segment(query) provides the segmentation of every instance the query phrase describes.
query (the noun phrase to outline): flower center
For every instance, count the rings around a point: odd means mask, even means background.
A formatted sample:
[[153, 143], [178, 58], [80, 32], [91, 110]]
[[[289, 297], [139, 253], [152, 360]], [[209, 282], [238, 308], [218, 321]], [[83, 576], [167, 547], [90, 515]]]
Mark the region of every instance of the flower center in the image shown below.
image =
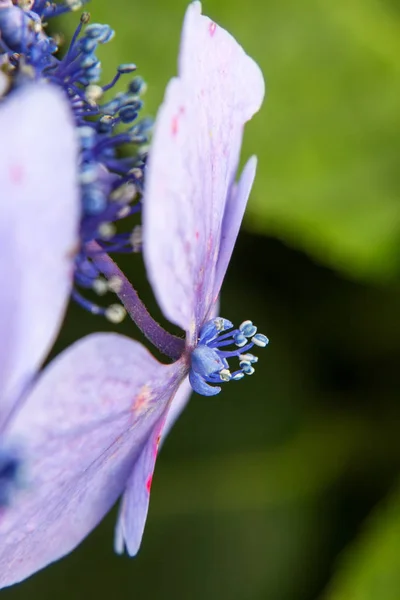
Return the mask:
[[[138, 121], [139, 112], [143, 105], [141, 97], [146, 87], [142, 78], [136, 77], [130, 80], [125, 92], [117, 93], [111, 100], [103, 101], [104, 94], [113, 88], [121, 76], [133, 74], [137, 69], [135, 64], [121, 64], [111, 82], [102, 86], [98, 84], [101, 74], [101, 64], [96, 55], [99, 46], [109, 42], [115, 33], [107, 24], [89, 24], [90, 14], [84, 11], [67, 50], [61, 60], [55, 56], [59, 49], [60, 41], [45, 34], [43, 20], [79, 8], [84, 4], [78, 0], [70, 0], [61, 4], [52, 4], [39, 0], [26, 0], [13, 4], [8, 0], [0, 0], [7, 3], [5, 8], [0, 7], [0, 63], [6, 71], [13, 85], [18, 86], [26, 80], [46, 80], [61, 88], [69, 100], [77, 128], [80, 151], [79, 179], [82, 211], [80, 230], [80, 246], [75, 259], [75, 280], [74, 299], [91, 312], [103, 315], [115, 322], [120, 321], [125, 312], [120, 304], [104, 308], [88, 300], [79, 290], [91, 289], [100, 294], [113, 290], [101, 276], [92, 261], [89, 246], [95, 240], [100, 252], [137, 252], [141, 250], [141, 233], [139, 225], [124, 233], [118, 225], [124, 220], [140, 212], [147, 151], [152, 120], [147, 118]], [[126, 144], [133, 145], [128, 157], [120, 156], [120, 148]]]
[[[254, 374], [254, 365], [259, 359], [248, 351], [255, 346], [264, 347], [270, 342], [266, 336], [257, 332], [257, 328], [250, 320], [244, 321], [237, 330], [229, 320], [219, 317], [204, 324], [200, 332], [198, 343], [191, 355], [191, 365], [189, 377], [192, 388], [199, 394], [208, 396], [218, 394], [222, 389], [218, 386], [208, 384], [217, 384], [241, 379], [246, 375]], [[231, 373], [229, 366], [228, 359], [237, 358], [239, 362], [239, 368]], [[235, 347], [229, 350], [228, 346]]]

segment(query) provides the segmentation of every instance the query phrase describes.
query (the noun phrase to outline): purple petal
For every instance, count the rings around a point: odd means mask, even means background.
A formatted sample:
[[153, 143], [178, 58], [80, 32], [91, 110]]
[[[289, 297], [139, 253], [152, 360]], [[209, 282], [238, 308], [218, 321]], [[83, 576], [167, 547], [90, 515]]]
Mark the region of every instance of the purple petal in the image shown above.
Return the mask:
[[79, 214], [79, 201], [77, 181], [77, 145], [68, 103], [60, 92], [48, 85], [31, 84], [15, 92], [0, 104], [0, 128], [2, 139], [0, 147], [0, 222], [1, 232], [0, 245], [2, 260], [2, 286], [8, 288], [0, 297], [1, 330], [2, 336], [0, 363], [7, 359], [7, 371], [3, 370], [1, 378], [2, 414], [0, 421], [4, 419], [14, 398], [43, 361], [57, 334], [70, 291], [73, 253], [76, 246]]
[[161, 436], [162, 425], [165, 419], [165, 414], [162, 419], [157, 423], [142, 450], [140, 455], [135, 463], [133, 470], [129, 478], [119, 511], [119, 515], [115, 533], [115, 551], [121, 555], [125, 548], [130, 556], [135, 556], [139, 549], [142, 538], [148, 510], [153, 474]]
[[214, 287], [214, 298], [217, 299], [220, 292], [220, 289], [228, 267], [239, 231], [248, 200], [255, 177], [257, 165], [257, 160], [254, 155], [247, 162], [243, 170], [238, 183], [233, 185], [227, 201], [222, 227], [220, 249], [217, 263]]
[[162, 430], [162, 440], [162, 444], [172, 428], [174, 424], [185, 408], [191, 396], [193, 390], [191, 386], [187, 377], [186, 377], [181, 384], [178, 390], [175, 395], [168, 411], [167, 417], [164, 426]]
[[163, 366], [140, 344], [117, 334], [95, 334], [83, 339], [64, 352], [47, 367], [24, 405], [18, 413], [8, 433], [13, 442], [20, 440], [26, 460], [25, 469], [27, 476], [24, 490], [20, 491], [0, 519], [0, 585], [4, 587], [20, 581], [71, 551], [99, 522], [123, 491], [136, 461], [140, 460], [148, 440], [154, 438], [154, 430], [165, 416], [168, 405], [183, 376], [184, 366], [181, 362]]
[[219, 252], [221, 229], [227, 196], [234, 180], [238, 162], [244, 124], [260, 106], [264, 95], [264, 82], [259, 68], [228, 33], [200, 14], [200, 3], [192, 3], [187, 10], [183, 30], [179, 66], [179, 77], [170, 82], [157, 118], [146, 178], [143, 218], [144, 236], [144, 254], [150, 281], [163, 311], [167, 318], [189, 332], [190, 342], [194, 341], [200, 326], [210, 314], [213, 302], [215, 269]]
[[122, 554], [126, 548], [129, 556], [135, 556], [139, 550], [142, 538], [148, 510], [150, 497], [150, 492], [155, 464], [160, 443], [163, 442], [173, 424], [184, 408], [190, 397], [192, 389], [186, 376], [180, 385], [169, 407], [167, 415], [164, 415], [154, 428], [152, 433], [143, 449], [141, 454], [135, 465], [128, 482], [121, 504], [115, 534], [115, 552]]

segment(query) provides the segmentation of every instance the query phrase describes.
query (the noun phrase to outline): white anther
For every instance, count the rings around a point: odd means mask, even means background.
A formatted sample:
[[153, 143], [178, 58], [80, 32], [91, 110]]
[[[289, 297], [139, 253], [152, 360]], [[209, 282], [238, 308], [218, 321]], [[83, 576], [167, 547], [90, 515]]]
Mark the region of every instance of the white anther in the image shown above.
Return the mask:
[[18, 5], [22, 10], [27, 11], [31, 10], [34, 4], [34, 0], [18, 0]]
[[222, 369], [219, 373], [221, 380], [227, 382], [228, 380], [229, 382], [232, 377], [231, 372], [228, 370], [230, 369]]
[[87, 87], [85, 94], [85, 96], [87, 100], [92, 106], [96, 105], [97, 101], [101, 98], [103, 94], [103, 90], [100, 86], [93, 84], [92, 84]]
[[7, 92], [10, 86], [10, 80], [8, 76], [2, 71], [0, 71], [0, 98], [4, 96]]
[[141, 145], [137, 152], [137, 153], [139, 157], [143, 157], [147, 155], [149, 151], [150, 147], [150, 145], [148, 144], [143, 144], [145, 145]]
[[129, 203], [134, 200], [137, 194], [137, 188], [132, 182], [128, 182], [115, 189], [110, 195], [110, 199], [117, 202], [122, 203]]
[[36, 75], [34, 68], [30, 65], [26, 64], [21, 55], [21, 58], [19, 64], [19, 73], [20, 73], [31, 79], [34, 79]]
[[122, 282], [123, 283], [121, 278], [117, 276], [112, 276], [108, 281], [108, 289], [113, 292], [117, 294], [121, 291], [122, 286]]
[[234, 380], [239, 380], [243, 378], [244, 377], [244, 373], [243, 372], [239, 372], [235, 374], [232, 378]]
[[31, 27], [32, 31], [35, 33], [39, 33], [43, 31], [43, 27], [42, 22], [34, 21], [33, 20]]
[[126, 217], [130, 214], [130, 209], [129, 205], [124, 205], [117, 213], [117, 217], [120, 219], [122, 219]]
[[143, 173], [141, 169], [137, 167], [132, 167], [134, 168], [130, 169], [129, 173], [137, 179], [141, 179], [143, 175]]
[[108, 240], [112, 238], [116, 233], [116, 227], [113, 223], [107, 222], [102, 222], [98, 227], [98, 232], [100, 237], [104, 240]]
[[[61, 46], [64, 42], [65, 40], [64, 36], [60, 33], [59, 32], [55, 32], [52, 36], [52, 38], [57, 47]], [[43, 26], [48, 24], [41, 23]]]
[[255, 356], [251, 354], [240, 354], [239, 356], [239, 360], [251, 363], [255, 363], [258, 362], [258, 357]]
[[108, 285], [107, 281], [99, 277], [94, 280], [92, 284], [92, 288], [96, 294], [102, 296], [106, 294], [108, 290]]
[[126, 312], [123, 306], [118, 304], [113, 304], [109, 306], [108, 306], [106, 310], [105, 311], [105, 315], [107, 319], [111, 322], [115, 324], [121, 323], [125, 317], [126, 316]]
[[252, 343], [259, 347], [266, 347], [269, 342], [268, 338], [262, 334], [256, 334], [251, 338]]
[[140, 225], [136, 225], [138, 226], [135, 226], [130, 237], [130, 241], [134, 252], [140, 252], [142, 248], [143, 240], [142, 232], [142, 228]]
[[83, 4], [81, 0], [66, 0], [66, 5], [73, 11], [79, 10], [82, 6]]
[[218, 317], [214, 319], [214, 324], [217, 330], [218, 331], [222, 331], [224, 327], [224, 319], [220, 317]]

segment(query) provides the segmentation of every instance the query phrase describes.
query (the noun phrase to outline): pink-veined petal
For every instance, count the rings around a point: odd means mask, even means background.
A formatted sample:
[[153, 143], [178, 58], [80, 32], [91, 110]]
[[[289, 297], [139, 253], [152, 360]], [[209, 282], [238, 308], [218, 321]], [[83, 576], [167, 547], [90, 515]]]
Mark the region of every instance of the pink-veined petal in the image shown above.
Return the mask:
[[94, 334], [79, 341], [60, 355], [46, 368], [11, 425], [7, 435], [15, 442], [20, 441], [25, 460], [26, 481], [24, 489], [15, 494], [9, 508], [0, 516], [0, 585], [4, 587], [20, 581], [71, 551], [96, 526], [123, 491], [135, 464], [160, 421], [163, 417], [183, 375], [184, 366], [179, 362], [169, 365], [162, 365], [140, 344], [117, 334]]
[[115, 532], [115, 551], [121, 555], [126, 549], [130, 556], [135, 556], [139, 550], [143, 534], [148, 511], [153, 474], [158, 451], [163, 421], [163, 418], [154, 428], [151, 436], [147, 441], [142, 450], [136, 462], [128, 480], [126, 488], [120, 506], [118, 519]]
[[261, 71], [230, 34], [200, 14], [201, 6], [196, 2], [189, 6], [185, 18], [179, 64], [179, 77], [171, 81], [157, 117], [147, 171], [143, 215], [144, 241], [144, 255], [150, 281], [164, 314], [168, 319], [189, 332], [189, 342], [193, 342], [202, 323], [210, 313], [213, 301], [215, 269], [219, 252], [221, 229], [226, 200], [234, 180], [238, 162], [244, 124], [260, 107], [264, 93], [264, 83]]
[[78, 160], [74, 126], [68, 103], [60, 91], [45, 84], [31, 84], [14, 92], [0, 104], [0, 129], [2, 142], [0, 146], [0, 220], [2, 230], [7, 229], [9, 234], [0, 240], [2, 267], [9, 274], [2, 282], [2, 288], [9, 286], [7, 293], [13, 298], [13, 311], [3, 307], [4, 296], [0, 302], [0, 319], [10, 320], [5, 329], [8, 333], [2, 340], [2, 346], [7, 352], [7, 372], [3, 372], [0, 402], [4, 419], [12, 403], [24, 385], [43, 361], [57, 334], [71, 287], [73, 254], [76, 247], [80, 204], [77, 180]]
[[160, 445], [185, 407], [193, 390], [185, 376], [168, 408], [167, 416], [163, 415], [159, 422], [154, 428], [152, 433], [142, 451], [140, 457], [135, 464], [122, 499], [115, 534], [115, 552], [122, 554], [126, 550], [130, 556], [135, 556], [140, 547], [148, 511], [153, 474], [158, 451]]
[[254, 155], [247, 162], [240, 177], [239, 181], [232, 186], [230, 194], [227, 201], [222, 227], [220, 249], [217, 264], [214, 286], [214, 298], [217, 299], [219, 295], [222, 283], [226, 273], [240, 228], [243, 217], [255, 177], [257, 165], [257, 159]]

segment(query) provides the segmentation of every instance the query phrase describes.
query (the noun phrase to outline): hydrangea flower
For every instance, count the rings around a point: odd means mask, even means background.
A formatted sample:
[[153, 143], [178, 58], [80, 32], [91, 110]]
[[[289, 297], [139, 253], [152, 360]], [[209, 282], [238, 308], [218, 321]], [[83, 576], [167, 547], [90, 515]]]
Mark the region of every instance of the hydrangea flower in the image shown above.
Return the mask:
[[71, 288], [72, 253], [77, 241], [79, 210], [79, 199], [76, 178], [77, 148], [75, 133], [68, 106], [59, 90], [45, 85], [31, 84], [0, 100], [0, 128], [2, 139], [0, 147], [0, 246], [1, 250], [0, 273], [1, 288], [0, 303], [0, 506], [7, 503], [18, 471], [18, 461], [14, 452], [1, 439], [6, 422], [46, 356], [58, 332]]
[[[221, 383], [251, 375], [256, 358], [249, 352], [254, 345], [264, 347], [268, 341], [249, 320], [235, 330], [227, 319], [216, 316], [221, 285], [230, 259], [255, 174], [256, 161], [253, 156], [246, 165], [239, 181], [235, 183], [244, 124], [259, 110], [265, 92], [262, 73], [231, 35], [201, 14], [200, 2], [189, 5], [184, 22], [177, 78], [171, 80], [158, 115], [148, 164], [143, 209], [143, 251], [149, 278], [164, 315], [187, 333], [184, 341], [160, 330], [140, 303], [133, 288], [107, 255], [96, 251], [96, 241], [91, 244], [91, 261], [109, 280], [114, 279], [118, 295], [132, 317], [155, 344], [175, 361], [170, 364], [160, 364], [143, 345], [117, 334], [94, 334], [81, 340], [62, 353], [44, 371], [9, 427], [9, 435], [22, 440], [28, 450], [27, 485], [0, 521], [0, 585], [6, 586], [25, 578], [71, 551], [79, 544], [123, 494], [115, 536], [115, 551], [135, 555], [140, 545], [147, 514], [151, 484], [160, 439], [188, 399], [190, 385], [203, 396], [219, 393]], [[238, 369], [232, 372], [227, 364], [232, 359], [239, 359]]]

